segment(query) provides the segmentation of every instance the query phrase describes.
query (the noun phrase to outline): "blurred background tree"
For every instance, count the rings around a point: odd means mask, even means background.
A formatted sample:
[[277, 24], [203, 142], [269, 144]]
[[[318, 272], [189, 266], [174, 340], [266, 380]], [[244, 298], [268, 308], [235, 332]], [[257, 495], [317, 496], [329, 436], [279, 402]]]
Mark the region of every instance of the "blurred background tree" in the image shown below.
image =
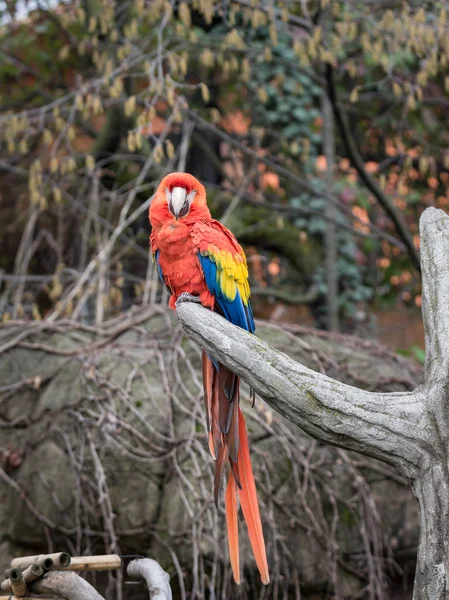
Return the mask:
[[[149, 255], [147, 210], [157, 182], [170, 170], [187, 170], [205, 182], [212, 214], [232, 229], [247, 250], [256, 315], [313, 323], [319, 327], [375, 335], [383, 319], [380, 309], [417, 311], [420, 305], [418, 216], [427, 205], [448, 206], [449, 157], [446, 112], [449, 105], [449, 43], [446, 2], [353, 1], [317, 2], [178, 0], [85, 0], [61, 2], [38, 0], [27, 3], [9, 0], [0, 8], [0, 211], [2, 227], [0, 242], [0, 311], [4, 320], [20, 317], [56, 319], [63, 316], [98, 324], [134, 303], [166, 302]], [[391, 344], [404, 346], [421, 339], [420, 331], [413, 338], [395, 337]]]

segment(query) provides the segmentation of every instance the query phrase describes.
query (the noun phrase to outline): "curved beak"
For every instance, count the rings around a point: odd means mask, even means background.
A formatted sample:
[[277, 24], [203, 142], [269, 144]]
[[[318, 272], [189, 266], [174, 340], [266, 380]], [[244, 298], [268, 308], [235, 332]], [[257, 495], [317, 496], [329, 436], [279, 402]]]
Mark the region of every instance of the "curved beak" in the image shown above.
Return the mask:
[[185, 188], [181, 187], [174, 187], [171, 193], [167, 190], [167, 199], [169, 207], [169, 210], [176, 220], [184, 216], [189, 212], [191, 204], [197, 191], [193, 191], [188, 194]]

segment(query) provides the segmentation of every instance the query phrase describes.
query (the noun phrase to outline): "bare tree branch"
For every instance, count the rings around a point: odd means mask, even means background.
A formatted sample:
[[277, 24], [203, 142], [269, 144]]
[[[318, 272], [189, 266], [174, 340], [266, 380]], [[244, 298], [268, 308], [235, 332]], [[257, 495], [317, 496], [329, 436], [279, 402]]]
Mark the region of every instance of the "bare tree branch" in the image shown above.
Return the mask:
[[333, 74], [332, 67], [328, 64], [327, 69], [328, 94], [333, 106], [334, 113], [349, 157], [352, 164], [367, 187], [374, 195], [387, 214], [391, 219], [399, 235], [406, 247], [413, 264], [418, 271], [420, 270], [420, 260], [419, 253], [414, 246], [413, 239], [407, 226], [391, 200], [382, 190], [374, 179], [365, 170], [364, 163], [348, 125], [346, 116], [343, 109], [336, 96], [336, 89], [333, 80]]

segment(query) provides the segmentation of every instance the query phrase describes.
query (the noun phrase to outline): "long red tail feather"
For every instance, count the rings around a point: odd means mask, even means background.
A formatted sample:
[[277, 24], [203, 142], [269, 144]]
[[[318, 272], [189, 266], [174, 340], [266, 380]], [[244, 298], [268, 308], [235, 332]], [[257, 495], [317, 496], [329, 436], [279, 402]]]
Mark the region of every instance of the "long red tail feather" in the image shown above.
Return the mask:
[[237, 502], [237, 488], [234, 476], [231, 470], [229, 472], [227, 488], [225, 498], [225, 502], [227, 526], [228, 540], [230, 559], [234, 579], [237, 584], [240, 584], [239, 546], [238, 535], [238, 524], [237, 513], [238, 509]]
[[238, 510], [237, 493], [239, 498], [243, 513], [248, 529], [249, 538], [263, 584], [269, 584], [269, 575], [265, 545], [254, 478], [251, 464], [246, 426], [243, 415], [239, 407], [239, 378], [222, 365], [218, 371], [208, 355], [203, 351], [203, 375], [209, 444], [210, 451], [215, 461], [214, 499], [217, 506], [225, 467], [229, 459], [230, 469], [225, 497], [225, 503], [230, 559], [235, 583], [240, 583], [238, 528], [237, 514]]
[[269, 573], [265, 546], [255, 484], [250, 458], [246, 426], [242, 412], [239, 409], [239, 453], [238, 460], [240, 480], [242, 488], [238, 490], [242, 510], [247, 524], [250, 541], [258, 568], [260, 572], [262, 581], [266, 586], [269, 582]]

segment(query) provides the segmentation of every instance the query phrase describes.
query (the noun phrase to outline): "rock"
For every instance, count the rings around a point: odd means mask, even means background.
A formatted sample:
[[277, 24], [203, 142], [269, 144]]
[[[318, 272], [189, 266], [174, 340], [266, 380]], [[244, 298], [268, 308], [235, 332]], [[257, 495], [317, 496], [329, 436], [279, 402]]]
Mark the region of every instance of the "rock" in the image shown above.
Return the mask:
[[[174, 316], [156, 306], [133, 311], [96, 329], [66, 322], [6, 324], [0, 334], [0, 426], [2, 430], [0, 484], [0, 569], [4, 569], [14, 555], [58, 550], [92, 554], [111, 552], [141, 554], [156, 559], [171, 574], [174, 597], [205, 597], [209, 588], [231, 598], [235, 590], [228, 561], [223, 508], [215, 509], [212, 498], [213, 464], [207, 449], [200, 366], [201, 351], [182, 334]], [[399, 567], [413, 574], [413, 552], [417, 542], [417, 506], [407, 485], [389, 467], [377, 461], [320, 444], [276, 414], [258, 398], [252, 410], [245, 386], [241, 401], [248, 423], [272, 580], [268, 597], [277, 598], [299, 586], [303, 593], [319, 599], [337, 587], [342, 598], [358, 593], [369, 584], [380, 590], [396, 579]], [[258, 335], [302, 363], [348, 383], [372, 390], [410, 390], [421, 382], [421, 368], [374, 343], [293, 326], [284, 328], [264, 323], [258, 324]], [[241, 556], [245, 582], [238, 597], [249, 597], [259, 584], [244, 525], [240, 519]], [[103, 579], [106, 597], [121, 599], [120, 580]], [[132, 598], [140, 597], [132, 587]]]

